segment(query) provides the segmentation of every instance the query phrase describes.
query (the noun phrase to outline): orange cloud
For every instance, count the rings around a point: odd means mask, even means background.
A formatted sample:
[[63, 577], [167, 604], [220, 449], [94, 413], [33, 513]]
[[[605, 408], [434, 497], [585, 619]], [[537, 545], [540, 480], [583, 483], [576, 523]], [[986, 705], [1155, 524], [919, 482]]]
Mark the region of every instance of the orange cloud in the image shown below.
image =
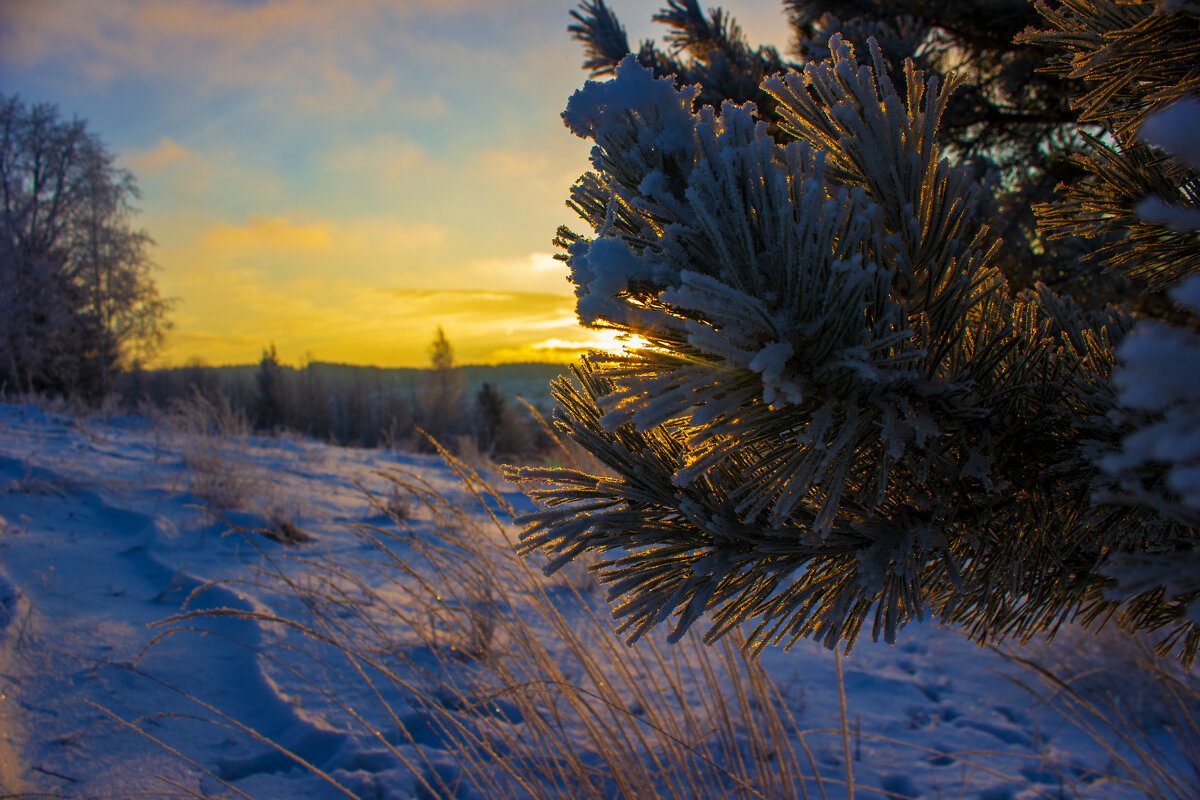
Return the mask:
[[327, 250], [334, 241], [330, 231], [325, 225], [297, 225], [281, 217], [255, 218], [244, 225], [232, 225], [222, 222], [215, 224], [202, 237], [202, 246], [216, 250], [242, 250], [259, 248], [309, 250]]
[[574, 351], [598, 350], [612, 352], [638, 348], [645, 345], [645, 340], [635, 335], [621, 334], [611, 330], [578, 330], [583, 336], [569, 340], [553, 338], [532, 343], [528, 346], [534, 350]]
[[[508, 258], [475, 259], [457, 269], [468, 285], [505, 285], [519, 288], [524, 292], [537, 292], [564, 298], [573, 292], [566, 279], [568, 267], [562, 262], [555, 260], [551, 253], [535, 252], [526, 255]], [[573, 300], [569, 305], [573, 308]]]
[[175, 164], [196, 157], [194, 152], [185, 148], [165, 136], [156, 146], [147, 150], [131, 150], [122, 154], [122, 159], [134, 173], [140, 177], [154, 175], [168, 165]]

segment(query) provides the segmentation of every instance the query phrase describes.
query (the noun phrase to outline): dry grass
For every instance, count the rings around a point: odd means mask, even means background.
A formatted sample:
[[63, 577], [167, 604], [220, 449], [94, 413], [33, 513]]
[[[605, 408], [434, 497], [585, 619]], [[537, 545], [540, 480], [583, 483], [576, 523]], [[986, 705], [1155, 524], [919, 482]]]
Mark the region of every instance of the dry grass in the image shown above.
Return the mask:
[[282, 502], [276, 501], [269, 505], [265, 512], [265, 525], [262, 532], [268, 538], [283, 544], [292, 545], [302, 544], [312, 541], [313, 537], [299, 526], [294, 508]]
[[[840, 727], [802, 730], [791, 714], [792, 703], [758, 664], [746, 661], [731, 639], [709, 648], [692, 635], [672, 647], [659, 647], [652, 636], [633, 649], [624, 645], [587, 575], [544, 577], [532, 563], [513, 555], [512, 508], [470, 465], [441, 451], [462, 482], [460, 491], [448, 498], [418, 474], [397, 470], [382, 473], [390, 488], [369, 498], [374, 507], [388, 515], [391, 525], [359, 525], [355, 530], [369, 555], [335, 559], [262, 551], [268, 569], [255, 581], [257, 590], [277, 592], [272, 615], [226, 610], [186, 612], [166, 621], [165, 637], [215, 614], [237, 616], [293, 633], [260, 650], [260, 657], [342, 714], [337, 724], [390, 755], [412, 774], [418, 797], [451, 798], [468, 788], [488, 798], [671, 798], [774, 798], [908, 797], [903, 792], [856, 784], [849, 755], [851, 727], [843, 712]], [[853, 737], [911, 750], [914, 759], [952, 761], [965, 775], [960, 784], [947, 787], [945, 797], [1008, 796], [994, 788], [1004, 784], [1023, 797], [1086, 797], [1086, 790], [1061, 785], [1055, 793], [1021, 778], [1022, 768], [1055, 769], [1038, 752], [940, 752], [855, 729]], [[816, 735], [826, 744], [840, 737], [845, 775], [822, 778], [805, 739]], [[348, 797], [356, 797], [354, 789], [292, 752], [290, 757]], [[193, 697], [219, 720], [282, 752], [286, 749]], [[1054, 683], [1059, 702], [1076, 699], [1068, 684]], [[1178, 709], [1197, 708], [1195, 694], [1182, 697]], [[1182, 722], [1195, 738], [1195, 718], [1189, 713]], [[1175, 793], [1148, 794], [1173, 800], [1195, 795]], [[1138, 767], [1115, 762], [1114, 774]]]
[[299, 526], [299, 510], [280, 496], [273, 482], [251, 461], [248, 442], [252, 429], [247, 417], [222, 394], [211, 396], [194, 391], [187, 400], [173, 400], [167, 412], [158, 418], [157, 429], [166, 433], [187, 469], [187, 488], [208, 511], [240, 510], [261, 512], [263, 524], [258, 532], [270, 539], [288, 545], [304, 544], [313, 537]]
[[173, 449], [177, 448], [184, 465], [189, 471], [188, 488], [203, 505], [215, 510], [240, 509], [246, 507], [256, 495], [258, 482], [242, 456], [250, 429], [248, 419], [223, 395], [209, 396], [195, 390], [189, 398], [173, 400], [168, 410], [156, 418], [157, 427], [169, 437]]
[[238, 509], [245, 508], [251, 498], [255, 496], [257, 483], [242, 464], [230, 456], [227, 443], [215, 438], [202, 438], [196, 437], [182, 445], [181, 456], [183, 463], [189, 470], [188, 488], [204, 506], [217, 510]]
[[[1200, 795], [1200, 678], [1157, 656], [1148, 642], [1111, 629], [1099, 636], [1077, 633], [1043, 656], [1002, 651], [1007, 658], [1025, 668], [1033, 681], [1017, 683], [1097, 743], [1108, 758], [1104, 770], [1112, 780], [1137, 790], [1150, 800], [1193, 800]], [[1054, 658], [1053, 652], [1068, 654]]]
[[[842, 778], [820, 778], [805, 738], [841, 739], [844, 765], [850, 766], [850, 725], [802, 731], [791, 714], [793, 703], [758, 665], [745, 661], [732, 642], [708, 648], [691, 636], [672, 648], [657, 647], [652, 639], [633, 649], [619, 641], [592, 575], [579, 566], [546, 579], [532, 564], [513, 555], [511, 508], [468, 461], [442, 453], [461, 480], [461, 490], [448, 497], [415, 473], [387, 471], [388, 489], [369, 498], [391, 523], [355, 529], [371, 556], [337, 560], [263, 552], [269, 570], [256, 583], [281, 594], [276, 615], [204, 611], [168, 620], [176, 631], [215, 613], [233, 613], [303, 634], [292, 638], [270, 637], [260, 656], [343, 711], [343, 722], [409, 768], [423, 797], [454, 797], [467, 786], [490, 798], [776, 798], [905, 797], [901, 794], [857, 784], [849, 769]], [[1078, 653], [1077, 661], [1049, 662], [1028, 654], [1012, 657], [1030, 670], [1026, 688], [1093, 738], [1107, 755], [1106, 777], [1159, 800], [1200, 797], [1200, 684], [1129, 643], [1059, 644], [1056, 651]], [[305, 540], [296, 509], [270, 500], [243, 452], [250, 425], [226, 403], [200, 397], [175, 407], [165, 422], [184, 444], [194, 492], [218, 508], [259, 507], [267, 536], [291, 543]], [[1065, 786], [1053, 795], [1019, 778], [1022, 767], [1056, 770], [1037, 753], [941, 752], [855, 730], [854, 737], [912, 750], [914, 759], [954, 761], [971, 775], [1009, 784], [1023, 797], [1087, 797], [1087, 787], [1071, 787], [1071, 765], [1062, 765]], [[413, 719], [431, 728], [456, 768], [432, 763]], [[31, 473], [10, 490], [60, 492]], [[964, 780], [941, 797], [977, 797], [979, 784]], [[584, 458], [563, 448], [563, 461]]]
[[[670, 648], [648, 643], [628, 649], [615, 634], [606, 608], [560, 577], [549, 579], [512, 552], [510, 513], [503, 499], [462, 462], [444, 453], [463, 481], [464, 495], [478, 504], [473, 514], [463, 497], [446, 498], [417, 475], [398, 471], [383, 473], [411, 505], [392, 517], [393, 526], [359, 526], [356, 532], [374, 556], [353, 562], [291, 556], [274, 561], [262, 584], [277, 587], [298, 612], [256, 618], [300, 632], [307, 647], [262, 655], [300, 678], [297, 657], [314, 659], [329, 682], [311, 687], [344, 712], [348, 725], [368, 734], [412, 770], [426, 797], [453, 797], [465, 785], [490, 797], [571, 798], [825, 798], [825, 789], [786, 702], [762, 668], [745, 660], [732, 643], [707, 648], [693, 636]], [[425, 762], [411, 729], [413, 708], [457, 762], [452, 775]], [[168, 621], [183, 628], [215, 612], [194, 612]], [[375, 497], [375, 506], [386, 510], [388, 499]]]
[[163, 420], [177, 432], [190, 435], [219, 437], [229, 439], [243, 439], [251, 434], [251, 426], [243, 410], [235, 407], [227, 396], [220, 393], [211, 396], [194, 390], [189, 398], [172, 400]]

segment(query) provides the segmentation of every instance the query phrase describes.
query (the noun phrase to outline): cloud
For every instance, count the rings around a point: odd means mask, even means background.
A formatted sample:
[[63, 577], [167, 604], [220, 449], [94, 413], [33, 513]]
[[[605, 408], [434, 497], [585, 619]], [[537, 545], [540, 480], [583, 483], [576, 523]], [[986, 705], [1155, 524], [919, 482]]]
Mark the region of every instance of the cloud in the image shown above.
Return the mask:
[[103, 3], [60, 0], [49, 4], [43, 0], [18, 0], [6, 4], [2, 40], [6, 46], [6, 60], [31, 63], [61, 56], [60, 46], [68, 42], [75, 45], [74, 55], [85, 63], [105, 63], [113, 72], [131, 70], [140, 74], [156, 66], [160, 69], [182, 62], [193, 62], [206, 50], [209, 64], [222, 79], [250, 79], [240, 68], [261, 61], [263, 50], [273, 41], [315, 41], [322, 31], [330, 38], [359, 23], [363, 11], [372, 12], [371, 3], [349, 2], [334, 4], [297, 0], [250, 5], [202, 0], [178, 0], [169, 4], [151, 0], [107, 0]]
[[410, 324], [416, 322], [413, 335], [431, 337], [435, 327], [442, 326], [462, 362], [471, 363], [498, 363], [508, 361], [547, 361], [566, 364], [591, 350], [616, 351], [645, 344], [639, 337], [622, 338], [615, 331], [582, 329], [579, 325], [574, 310], [574, 298], [555, 294], [523, 292], [444, 291], [393, 290], [387, 293], [391, 304], [379, 308], [399, 307]]
[[[214, 272], [233, 279], [272, 287], [271, 291], [291, 297], [346, 298], [384, 283], [404, 284], [421, 279], [431, 288], [444, 281], [436, 268], [449, 236], [447, 228], [431, 223], [407, 223], [390, 219], [362, 218], [335, 220], [310, 211], [291, 214], [262, 215], [250, 214], [240, 221], [219, 220], [204, 224], [202, 220], [186, 214], [171, 218], [162, 229], [152, 228], [159, 244], [153, 258], [164, 267], [159, 281], [166, 293], [186, 297], [191, 293], [208, 291]], [[244, 301], [231, 286], [223, 302], [233, 305]], [[272, 305], [244, 308], [242, 313], [261, 313]]]
[[403, 99], [403, 106], [408, 113], [419, 117], [433, 119], [445, 117], [449, 112], [450, 108], [448, 102], [444, 96], [436, 92], [425, 92], [408, 96]]
[[572, 294], [571, 285], [566, 281], [567, 269], [565, 264], [554, 259], [551, 253], [535, 252], [526, 255], [507, 258], [474, 259], [456, 269], [462, 286], [491, 286], [518, 288], [524, 292], [538, 292], [562, 298]]
[[510, 185], [516, 182], [539, 193], [550, 193], [559, 201], [586, 165], [583, 157], [591, 146], [553, 127], [547, 140], [534, 147], [493, 148], [481, 150], [475, 157], [474, 171], [488, 180]]
[[[335, 243], [343, 269], [352, 269], [357, 279], [364, 284], [377, 284], [389, 276], [403, 275], [407, 279], [420, 274], [437, 278], [438, 267], [447, 272], [448, 265], [442, 259], [454, 232], [445, 225], [431, 222], [408, 222], [394, 218], [360, 217], [338, 224]], [[436, 286], [439, 280], [433, 280], [431, 284]]]
[[[154, 145], [144, 148], [128, 148], [119, 153], [119, 162], [132, 171], [142, 191], [143, 221], [161, 243], [172, 237], [171, 227], [186, 227], [186, 239], [195, 239], [195, 231], [208, 227], [217, 219], [244, 214], [271, 216], [277, 214], [285, 202], [295, 197], [289, 181], [277, 171], [251, 154], [239, 153], [226, 145], [204, 150], [195, 148], [165, 136]], [[168, 220], [182, 216], [186, 221], [173, 223]]]
[[452, 231], [437, 225], [367, 218], [337, 221], [310, 214], [247, 217], [239, 222], [219, 221], [189, 235], [185, 219], [178, 224], [185, 230], [175, 237], [161, 237], [156, 261], [169, 266], [159, 274], [162, 293], [185, 299], [174, 316], [177, 333], [164, 356], [174, 364], [199, 356], [212, 363], [244, 363], [255, 360], [262, 345], [273, 341], [287, 358], [312, 351], [321, 359], [384, 365], [420, 365], [426, 361], [428, 342], [435, 327], [444, 326], [463, 360], [483, 364], [505, 359], [504, 352], [522, 360], [559, 360], [571, 358], [544, 343], [557, 338], [578, 351], [581, 334], [574, 312], [575, 300], [562, 276], [563, 266], [547, 253], [532, 253], [513, 259], [494, 259], [464, 264], [450, 259]]
[[[586, 168], [589, 143], [570, 136], [557, 118], [568, 96], [583, 80], [580, 47], [562, 32], [571, 3], [546, 0], [205, 0], [0, 0], [0, 69], [8, 89], [49, 98], [87, 117], [118, 147], [143, 188], [143, 224], [159, 243], [153, 254], [164, 295], [181, 297], [172, 360], [195, 354], [214, 362], [256, 361], [261, 345], [276, 340], [282, 353], [379, 364], [424, 363], [433, 328], [444, 323], [464, 360], [498, 360], [506, 353], [542, 358], [595, 344], [576, 324], [565, 265], [552, 259], [550, 242], [559, 223], [583, 227], [564, 205], [572, 181]], [[636, 42], [639, 24], [661, 36], [662, 27], [647, 22], [662, 0], [622, 0], [622, 17]], [[770, 19], [782, 23], [777, 0], [739, 0], [738, 6], [771, 7]], [[379, 292], [379, 287], [404, 287], [409, 293]]]
[[590, 350], [598, 350], [610, 352], [617, 352], [628, 349], [635, 349], [645, 345], [645, 340], [633, 334], [623, 334], [610, 330], [581, 330], [577, 332], [584, 335], [571, 339], [552, 338], [531, 343], [529, 347], [534, 350], [550, 350], [580, 352]]
[[[501, 5], [489, 0], [276, 0], [248, 3], [225, 0], [113, 0], [5, 0], [0, 6], [0, 62], [26, 67], [56, 65], [98, 87], [120, 80], [168, 79], [201, 94], [246, 88], [261, 92], [260, 101], [281, 112], [351, 113], [397, 103], [408, 114], [432, 119], [446, 115], [450, 105], [444, 94], [419, 85], [462, 66], [467, 72], [483, 68], [494, 55], [484, 34], [498, 20], [512, 22], [515, 12], [539, 13], [546, 0], [507, 0]], [[408, 76], [419, 71], [426, 79], [418, 83]]]
[[[344, 266], [360, 261], [397, 259], [428, 251], [445, 243], [448, 233], [444, 227], [429, 223], [407, 224], [390, 220], [370, 219], [354, 219], [344, 222], [318, 217], [305, 222], [299, 222], [280, 215], [268, 217], [250, 215], [244, 223], [235, 224], [220, 220], [204, 230], [193, 245], [200, 251], [195, 255], [201, 258], [225, 258], [234, 250], [261, 264], [269, 264], [283, 257], [292, 265], [297, 252], [310, 252], [329, 268], [318, 272], [339, 272], [328, 260], [333, 253]], [[291, 275], [298, 278], [306, 274], [301, 261]]]
[[481, 363], [526, 362], [540, 362], [569, 363], [592, 351], [617, 352], [638, 347], [645, 341], [634, 335], [622, 340], [614, 331], [601, 331], [583, 330], [574, 324], [570, 326], [564, 326], [564, 330], [573, 329], [571, 338], [552, 338], [533, 341], [514, 347], [503, 347], [493, 350], [481, 359]]
[[400, 307], [409, 312], [421, 314], [437, 314], [468, 321], [470, 328], [504, 335], [513, 334], [528, 336], [530, 332], [551, 327], [576, 328], [577, 324], [573, 313], [574, 299], [552, 293], [474, 290], [418, 289], [392, 289], [380, 291], [393, 307]]
[[204, 0], [106, 0], [100, 3], [66, 0], [8, 0], [0, 14], [0, 51], [4, 61], [27, 66], [57, 62], [70, 64], [72, 75], [85, 76], [95, 87], [123, 79], [168, 78], [196, 93], [248, 88], [265, 91], [263, 102], [277, 98], [277, 110], [344, 111], [374, 108], [396, 91], [397, 78], [381, 46], [388, 36], [403, 29], [399, 21], [417, 7], [412, 3], [390, 3], [355, 0], [333, 3], [316, 0], [282, 0], [250, 4]]
[[185, 148], [168, 138], [163, 137], [155, 147], [143, 150], [133, 149], [122, 154], [122, 159], [134, 173], [140, 176], [154, 175], [161, 171], [164, 167], [198, 157], [194, 152]]
[[[185, 88], [187, 96], [238, 89], [254, 89], [275, 112], [359, 113], [389, 105], [426, 118], [446, 116], [455, 101], [447, 97], [445, 86], [462, 87], [464, 94], [480, 95], [479, 85], [503, 85], [505, 93], [525, 100], [551, 86], [561, 103], [582, 78], [579, 47], [561, 32], [571, 4], [547, 0], [393, 0], [272, 0], [268, 2], [235, 2], [231, 0], [8, 0], [0, 4], [0, 62], [25, 67], [57, 65], [75, 83], [82, 77], [96, 87], [123, 80], [169, 80]], [[736, 15], [752, 34], [789, 32], [776, 0], [740, 0]], [[620, 14], [636, 40], [643, 31], [661, 37], [667, 30], [649, 22], [662, 0], [624, 0]]]
[[491, 176], [507, 179], [544, 176], [551, 160], [544, 152], [514, 149], [488, 149], [480, 152], [478, 157], [483, 170]]

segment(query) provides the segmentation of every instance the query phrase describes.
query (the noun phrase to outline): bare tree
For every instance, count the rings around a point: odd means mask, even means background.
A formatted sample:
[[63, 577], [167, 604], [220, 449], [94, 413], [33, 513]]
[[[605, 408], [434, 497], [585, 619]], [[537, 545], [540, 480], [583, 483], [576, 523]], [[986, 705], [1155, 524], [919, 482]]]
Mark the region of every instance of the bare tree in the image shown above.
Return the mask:
[[113, 375], [130, 362], [144, 360], [161, 342], [171, 301], [161, 298], [150, 274], [152, 267], [146, 252], [152, 241], [145, 231], [132, 228], [132, 201], [139, 196], [133, 175], [115, 165], [115, 158], [81, 119], [61, 120], [57, 108], [48, 104], [24, 105], [17, 96], [0, 99], [0, 382], [25, 391], [51, 391], [94, 396], [109, 392]]

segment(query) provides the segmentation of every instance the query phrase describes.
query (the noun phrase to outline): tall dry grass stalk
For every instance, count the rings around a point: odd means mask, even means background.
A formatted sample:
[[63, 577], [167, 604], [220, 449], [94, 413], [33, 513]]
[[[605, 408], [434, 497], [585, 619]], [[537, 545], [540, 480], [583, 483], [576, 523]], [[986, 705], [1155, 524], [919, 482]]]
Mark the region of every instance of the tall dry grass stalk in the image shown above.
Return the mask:
[[203, 435], [233, 439], [245, 438], [251, 434], [251, 425], [243, 409], [235, 407], [228, 396], [220, 392], [210, 395], [194, 389], [188, 399], [176, 398], [171, 401], [163, 420], [180, 434]]

